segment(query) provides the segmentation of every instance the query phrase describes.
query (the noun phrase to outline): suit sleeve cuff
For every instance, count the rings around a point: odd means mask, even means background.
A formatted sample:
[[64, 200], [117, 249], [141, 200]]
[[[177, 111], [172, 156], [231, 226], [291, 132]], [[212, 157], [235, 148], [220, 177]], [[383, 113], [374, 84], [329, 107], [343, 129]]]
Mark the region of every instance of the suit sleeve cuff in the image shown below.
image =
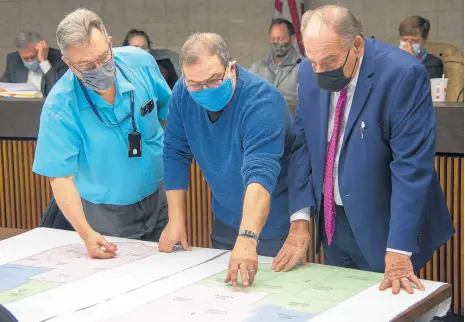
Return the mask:
[[389, 248], [388, 247], [386, 251], [393, 252], [409, 256], [409, 258], [412, 254], [413, 253], [409, 252], [393, 249]]
[[296, 212], [292, 215], [291, 214], [290, 221], [292, 222], [298, 220], [305, 220], [310, 221], [310, 207], [306, 207]]
[[40, 63], [40, 67], [43, 73], [45, 74], [49, 73], [48, 72], [51, 68], [52, 67], [49, 61], [47, 60], [45, 61], [44, 61]]

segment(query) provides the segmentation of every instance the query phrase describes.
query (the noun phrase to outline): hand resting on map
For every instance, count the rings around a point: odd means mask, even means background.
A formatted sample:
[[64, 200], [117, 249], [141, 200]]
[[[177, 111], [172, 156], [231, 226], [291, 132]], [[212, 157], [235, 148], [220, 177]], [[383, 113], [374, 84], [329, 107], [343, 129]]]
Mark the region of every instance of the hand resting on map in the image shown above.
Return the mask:
[[385, 277], [378, 288], [382, 291], [384, 291], [391, 287], [392, 287], [392, 294], [399, 294], [401, 288], [405, 289], [410, 295], [414, 293], [411, 283], [412, 283], [420, 290], [424, 291], [425, 289], [423, 285], [420, 280], [416, 277], [413, 271], [413, 267], [409, 256], [403, 254], [387, 251], [385, 259]]
[[272, 263], [271, 269], [277, 272], [281, 271], [286, 272], [290, 270], [298, 264], [299, 260], [306, 266], [306, 255], [309, 245], [310, 240], [309, 223], [307, 220], [296, 220], [291, 223], [289, 234], [283, 246], [278, 254], [275, 258]]

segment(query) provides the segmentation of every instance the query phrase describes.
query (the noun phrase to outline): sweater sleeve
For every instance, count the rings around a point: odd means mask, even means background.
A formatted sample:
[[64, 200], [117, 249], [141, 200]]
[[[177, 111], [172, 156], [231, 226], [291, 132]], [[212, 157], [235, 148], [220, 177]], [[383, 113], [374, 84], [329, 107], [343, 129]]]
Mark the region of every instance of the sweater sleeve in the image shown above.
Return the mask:
[[186, 137], [183, 121], [180, 113], [182, 89], [180, 88], [179, 83], [174, 87], [169, 105], [169, 110], [165, 135], [164, 140], [164, 149], [163, 153], [164, 167], [164, 184], [165, 190], [187, 190], [189, 181], [189, 168], [192, 162], [192, 153]]
[[242, 141], [244, 152], [243, 164], [241, 170], [245, 188], [251, 183], [259, 183], [271, 194], [272, 194], [281, 170], [280, 161], [283, 155], [286, 136], [289, 135], [290, 117], [289, 111], [285, 102], [281, 94], [276, 93], [276, 95], [269, 95], [261, 98], [257, 95], [249, 101], [242, 123]]

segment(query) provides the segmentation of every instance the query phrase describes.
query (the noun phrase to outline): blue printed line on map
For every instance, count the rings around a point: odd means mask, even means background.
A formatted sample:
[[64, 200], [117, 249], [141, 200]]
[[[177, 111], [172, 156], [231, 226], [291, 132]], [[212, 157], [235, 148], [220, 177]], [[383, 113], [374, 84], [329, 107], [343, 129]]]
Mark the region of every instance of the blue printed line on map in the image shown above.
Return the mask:
[[28, 282], [31, 277], [47, 272], [51, 270], [50, 268], [46, 268], [26, 266], [20, 265], [7, 264], [3, 265], [0, 265], [0, 292], [4, 292], [11, 289], [18, 287]]

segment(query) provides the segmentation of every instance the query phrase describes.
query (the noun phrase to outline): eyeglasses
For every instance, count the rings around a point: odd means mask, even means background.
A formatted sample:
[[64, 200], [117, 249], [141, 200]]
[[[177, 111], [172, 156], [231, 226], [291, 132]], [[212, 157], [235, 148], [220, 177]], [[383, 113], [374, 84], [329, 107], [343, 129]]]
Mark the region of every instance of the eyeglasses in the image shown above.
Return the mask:
[[186, 86], [189, 91], [196, 92], [201, 91], [204, 87], [204, 86], [208, 88], [215, 88], [219, 86], [224, 81], [228, 67], [226, 67], [225, 71], [222, 77], [217, 79], [212, 79], [204, 83], [201, 83], [189, 85], [185, 79], [184, 81]]
[[76, 64], [72, 62], [68, 57], [68, 59], [70, 63], [76, 70], [81, 71], [88, 71], [96, 68], [96, 65], [100, 66], [104, 65], [110, 61], [113, 57], [113, 53], [109, 44], [108, 45], [108, 50], [98, 58], [96, 62], [90, 63], [86, 63]]

